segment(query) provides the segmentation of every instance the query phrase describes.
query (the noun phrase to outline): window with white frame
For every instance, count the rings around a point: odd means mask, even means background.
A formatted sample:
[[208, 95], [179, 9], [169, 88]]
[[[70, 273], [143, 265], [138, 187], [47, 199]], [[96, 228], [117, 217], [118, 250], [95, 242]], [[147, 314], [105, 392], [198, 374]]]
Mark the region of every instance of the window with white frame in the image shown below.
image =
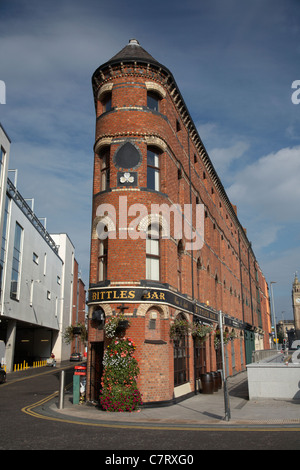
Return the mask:
[[159, 153], [157, 149], [153, 148], [148, 148], [147, 151], [147, 188], [152, 190], [159, 191], [160, 189], [160, 170]]
[[146, 235], [146, 279], [150, 280], [159, 281], [160, 279], [160, 228], [157, 223], [153, 223], [149, 225]]
[[108, 246], [108, 242], [107, 238], [103, 240], [99, 240], [98, 255], [98, 283], [107, 279], [107, 258]]

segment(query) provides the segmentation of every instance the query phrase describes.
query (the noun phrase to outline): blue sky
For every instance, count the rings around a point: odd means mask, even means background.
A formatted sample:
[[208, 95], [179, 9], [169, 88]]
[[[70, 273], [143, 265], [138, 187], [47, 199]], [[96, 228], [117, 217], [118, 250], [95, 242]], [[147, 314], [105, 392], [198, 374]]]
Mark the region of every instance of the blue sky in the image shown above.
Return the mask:
[[18, 188], [24, 198], [34, 198], [36, 215], [47, 218], [47, 229], [50, 233], [67, 232], [74, 244], [84, 280], [88, 286], [91, 213], [93, 148], [95, 129], [95, 115], [91, 84], [91, 77], [96, 68], [116, 54], [134, 37], [157, 60], [171, 70], [205, 146], [233, 204], [237, 205], [239, 218], [247, 233], [267, 281], [277, 281], [273, 287], [277, 320], [292, 317], [291, 291], [294, 273], [300, 270], [300, 233], [299, 229], [300, 203], [300, 106], [292, 103], [292, 82], [300, 79], [300, 0], [202, 0], [194, 1], [164, 0], [147, 2], [112, 0], [108, 3], [101, 0], [53, 0], [49, 2], [34, 0], [0, 0], [0, 79], [6, 83], [6, 104], [0, 104], [0, 121], [12, 141], [10, 168], [18, 168]]

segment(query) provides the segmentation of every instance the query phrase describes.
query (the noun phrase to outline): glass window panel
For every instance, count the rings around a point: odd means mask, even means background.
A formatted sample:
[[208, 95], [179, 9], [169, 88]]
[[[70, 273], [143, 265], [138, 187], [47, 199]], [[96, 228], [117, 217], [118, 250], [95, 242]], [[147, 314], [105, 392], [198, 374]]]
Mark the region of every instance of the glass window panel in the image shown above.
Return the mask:
[[147, 254], [149, 254], [159, 256], [159, 240], [146, 239], [146, 250]]
[[147, 172], [147, 187], [150, 189], [155, 189], [155, 178], [154, 169], [149, 167], [148, 167]]
[[155, 152], [150, 149], [148, 149], [147, 152], [147, 164], [154, 167], [159, 168], [159, 155]]
[[153, 110], [158, 111], [159, 111], [159, 96], [152, 92], [148, 92], [147, 95], [147, 107]]
[[159, 189], [159, 171], [158, 171], [151, 167], [148, 167], [147, 174], [147, 186], [150, 190], [151, 189], [158, 191]]
[[157, 171], [155, 171], [154, 176], [154, 188], [157, 192], [159, 189], [159, 172]]
[[103, 100], [103, 104], [104, 112], [106, 112], [110, 110], [111, 110], [112, 106], [112, 100], [111, 93], [107, 93], [104, 98]]
[[149, 279], [159, 281], [159, 260], [160, 259], [147, 257], [146, 260], [146, 278]]

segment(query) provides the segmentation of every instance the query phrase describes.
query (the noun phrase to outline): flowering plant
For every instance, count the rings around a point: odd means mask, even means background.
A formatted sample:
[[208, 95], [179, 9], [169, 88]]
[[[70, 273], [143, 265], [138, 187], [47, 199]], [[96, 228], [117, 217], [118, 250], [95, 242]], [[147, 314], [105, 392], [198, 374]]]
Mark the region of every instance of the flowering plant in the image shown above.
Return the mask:
[[141, 395], [137, 387], [137, 378], [139, 371], [138, 360], [134, 357], [134, 352], [136, 348], [135, 343], [129, 338], [115, 338], [108, 346], [105, 352], [103, 360], [104, 371], [101, 383], [102, 387], [100, 401], [103, 408], [107, 411], [134, 411], [142, 404]]
[[105, 333], [108, 338], [114, 338], [116, 335], [118, 327], [120, 323], [121, 322], [125, 321], [127, 322], [127, 326], [129, 326], [130, 323], [129, 322], [125, 317], [124, 315], [120, 314], [121, 315], [111, 317], [111, 318], [107, 320], [104, 327]]
[[203, 341], [207, 339], [207, 335], [212, 331], [212, 327], [207, 325], [203, 325], [198, 323], [194, 323], [192, 327], [192, 331], [191, 332], [193, 337], [198, 340]]
[[187, 335], [188, 334], [190, 330], [190, 326], [188, 322], [186, 320], [176, 318], [170, 328], [170, 338], [175, 340], [179, 339], [183, 336]]
[[[216, 350], [217, 349], [221, 347], [221, 334], [219, 328], [218, 330], [217, 328], [216, 333], [214, 340], [214, 344]], [[225, 345], [231, 340], [229, 332], [226, 329], [223, 333], [223, 344]]]
[[106, 336], [109, 338], [113, 338], [115, 335], [116, 329], [118, 325], [118, 318], [116, 317], [111, 317], [105, 324], [104, 328]]

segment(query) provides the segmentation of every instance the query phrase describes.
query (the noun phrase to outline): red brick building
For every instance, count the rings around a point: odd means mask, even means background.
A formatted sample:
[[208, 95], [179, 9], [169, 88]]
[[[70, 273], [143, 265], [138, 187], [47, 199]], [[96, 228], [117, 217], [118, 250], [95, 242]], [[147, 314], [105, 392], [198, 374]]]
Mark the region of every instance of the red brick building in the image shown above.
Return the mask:
[[[122, 311], [130, 321], [130, 327], [126, 332], [137, 344], [136, 354], [141, 370], [138, 382], [145, 403], [166, 402], [195, 392], [198, 388], [199, 377], [203, 373], [220, 369], [220, 348], [217, 344], [218, 332], [218, 310], [224, 312], [224, 334], [232, 339], [225, 344], [227, 376], [244, 369], [254, 349], [269, 348], [270, 318], [268, 288], [244, 229], [239, 222], [236, 207], [231, 204], [203, 144], [171, 72], [142, 48], [136, 40], [132, 40], [119, 53], [96, 70], [92, 78], [96, 117], [90, 276], [87, 399], [98, 399], [102, 369], [102, 359], [106, 340], [103, 327], [105, 321]], [[190, 332], [175, 341], [170, 337], [170, 326], [179, 318], [185, 319], [191, 327], [194, 323], [212, 326], [206, 341], [197, 344]]]

